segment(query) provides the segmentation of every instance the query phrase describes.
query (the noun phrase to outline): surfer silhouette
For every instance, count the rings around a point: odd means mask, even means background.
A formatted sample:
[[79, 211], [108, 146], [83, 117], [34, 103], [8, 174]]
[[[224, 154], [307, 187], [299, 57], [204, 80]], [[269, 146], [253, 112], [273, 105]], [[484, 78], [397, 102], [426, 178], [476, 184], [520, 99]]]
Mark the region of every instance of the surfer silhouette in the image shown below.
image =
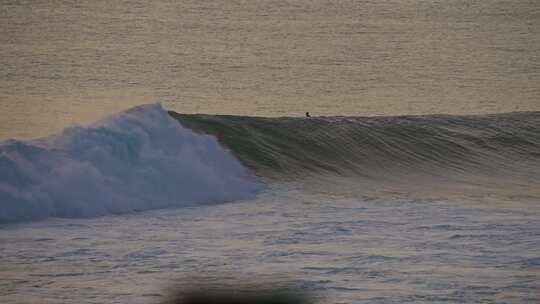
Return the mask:
[[305, 113], [306, 117], [311, 117], [309, 113], [310, 112], [307, 112]]

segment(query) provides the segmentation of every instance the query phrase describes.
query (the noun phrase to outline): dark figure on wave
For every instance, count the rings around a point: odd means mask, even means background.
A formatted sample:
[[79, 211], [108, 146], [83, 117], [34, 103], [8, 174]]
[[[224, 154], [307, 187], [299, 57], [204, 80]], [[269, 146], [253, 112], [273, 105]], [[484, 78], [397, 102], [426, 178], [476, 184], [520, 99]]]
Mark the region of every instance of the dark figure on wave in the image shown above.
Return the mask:
[[309, 117], [307, 118], [311, 117], [309, 113], [310, 112], [307, 112], [305, 113], [306, 117]]

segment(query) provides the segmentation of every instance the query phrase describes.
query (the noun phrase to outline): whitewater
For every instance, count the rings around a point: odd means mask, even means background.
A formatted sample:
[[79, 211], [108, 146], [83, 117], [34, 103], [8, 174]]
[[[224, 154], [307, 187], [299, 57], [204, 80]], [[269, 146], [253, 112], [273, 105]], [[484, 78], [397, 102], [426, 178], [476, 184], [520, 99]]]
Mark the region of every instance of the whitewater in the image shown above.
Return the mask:
[[539, 300], [538, 287], [540, 268], [540, 112], [530, 112], [469, 116], [433, 115], [429, 116], [276, 118], [182, 114], [165, 111], [158, 103], [128, 109], [87, 126], [70, 126], [59, 134], [31, 141], [8, 140], [0, 144], [0, 301], [4, 303], [163, 303], [172, 291], [192, 285], [200, 277], [222, 285], [248, 281], [268, 282], [269, 286], [287, 285], [304, 290], [316, 303], [533, 303]]
[[220, 202], [248, 197], [256, 191], [258, 186], [236, 159], [221, 147], [213, 137], [196, 134], [177, 123], [157, 104], [140, 106], [107, 118], [87, 127], [76, 126], [65, 129], [61, 134], [29, 142], [10, 140], [0, 145], [0, 202], [0, 223], [50, 217], [84, 217], [131, 212], [157, 208], [187, 206], [198, 203]]

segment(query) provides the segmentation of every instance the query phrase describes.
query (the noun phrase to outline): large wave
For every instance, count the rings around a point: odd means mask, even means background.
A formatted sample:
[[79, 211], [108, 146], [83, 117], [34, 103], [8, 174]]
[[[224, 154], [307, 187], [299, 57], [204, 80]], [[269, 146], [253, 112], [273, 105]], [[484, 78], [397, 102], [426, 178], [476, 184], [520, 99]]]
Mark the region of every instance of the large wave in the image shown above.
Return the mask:
[[[370, 188], [402, 196], [404, 191], [415, 192], [425, 190], [442, 195], [458, 191], [462, 193], [482, 188], [486, 197], [500, 190], [513, 197], [528, 197], [537, 202], [540, 196], [540, 112], [514, 113], [478, 116], [428, 116], [372, 117], [271, 118], [167, 113], [158, 104], [141, 106], [112, 116], [89, 127], [72, 127], [55, 136], [30, 142], [10, 140], [0, 144], [0, 223], [49, 217], [84, 217], [158, 208], [174, 207], [247, 198], [259, 189], [259, 182], [251, 174], [268, 181], [299, 180], [320, 181], [315, 187], [326, 188], [332, 182], [362, 190], [364, 195]], [[339, 188], [331, 193], [345, 192], [351, 189]]]
[[0, 222], [8, 222], [49, 217], [84, 217], [158, 208], [184, 206], [199, 203], [233, 200], [248, 197], [257, 190], [258, 184], [244, 167], [227, 151], [223, 149], [213, 136], [197, 134], [183, 127], [163, 110], [159, 104], [140, 106], [112, 116], [89, 127], [76, 126], [65, 129], [62, 134], [30, 142], [10, 140], [0, 144]]
[[[192, 115], [169, 112], [184, 125], [201, 132], [215, 135], [223, 145], [227, 146], [243, 163], [261, 177], [271, 179], [305, 179], [310, 176], [316, 176], [319, 181], [322, 175], [344, 176], [355, 187], [380, 189], [388, 185], [400, 185], [404, 191], [420, 191], [420, 184], [427, 190], [465, 192], [473, 188], [486, 188], [488, 196], [495, 190], [511, 190], [512, 195], [539, 195], [540, 182], [540, 112], [530, 112], [467, 116], [436, 115], [388, 117], [323, 117], [301, 118], [272, 118], [210, 115]], [[456, 189], [449, 185], [460, 185]], [[344, 179], [335, 179], [343, 183]]]

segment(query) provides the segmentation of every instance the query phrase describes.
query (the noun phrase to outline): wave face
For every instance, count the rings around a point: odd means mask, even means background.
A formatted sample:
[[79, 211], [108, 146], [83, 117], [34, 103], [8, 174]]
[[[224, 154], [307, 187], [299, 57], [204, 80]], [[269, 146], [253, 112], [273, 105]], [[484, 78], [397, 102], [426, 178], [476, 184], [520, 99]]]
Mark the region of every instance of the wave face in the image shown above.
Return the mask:
[[169, 116], [158, 104], [137, 107], [110, 117], [89, 127], [73, 127], [65, 129], [62, 134], [31, 142], [10, 140], [0, 144], [0, 223], [51, 217], [85, 217], [159, 208], [184, 206], [199, 203], [233, 200], [249, 197], [258, 189], [258, 185], [243, 166], [211, 136], [198, 134], [184, 128]]
[[504, 185], [507, 189], [517, 185], [520, 191], [539, 187], [540, 173], [540, 112], [530, 112], [472, 116], [455, 116], [443, 115], [388, 117], [368, 117], [266, 118], [231, 116], [189, 115], [170, 112], [172, 116], [189, 128], [214, 135], [246, 165], [259, 175], [271, 179], [304, 178], [308, 175], [332, 174], [370, 181], [391, 180], [396, 183], [425, 184], [461, 183], [463, 187], [492, 184], [495, 188]]

